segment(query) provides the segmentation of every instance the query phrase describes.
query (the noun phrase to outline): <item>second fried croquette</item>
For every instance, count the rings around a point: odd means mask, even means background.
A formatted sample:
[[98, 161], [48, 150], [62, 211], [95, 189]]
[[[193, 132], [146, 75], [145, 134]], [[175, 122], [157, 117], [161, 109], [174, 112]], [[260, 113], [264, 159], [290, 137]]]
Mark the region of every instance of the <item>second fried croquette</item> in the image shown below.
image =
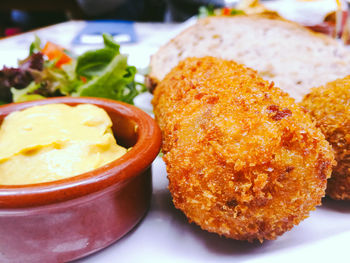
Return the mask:
[[319, 205], [325, 193], [326, 182], [330, 175], [334, 157], [330, 146], [319, 129], [315, 128], [309, 116], [285, 93], [260, 77], [256, 71], [230, 61], [209, 57], [202, 58], [189, 58], [179, 63], [156, 88], [153, 101], [155, 116], [162, 130], [164, 159], [167, 169], [170, 190], [175, 206], [183, 211], [190, 221], [196, 223], [203, 229], [231, 238], [251, 241], [255, 240], [274, 239], [290, 229], [308, 216], [310, 211]]
[[320, 128], [328, 141], [332, 146], [335, 152], [335, 158], [338, 164], [333, 169], [332, 175], [328, 182], [326, 193], [329, 196], [334, 199], [345, 200], [350, 200], [350, 76], [331, 82], [324, 86], [312, 89], [310, 93], [306, 95], [301, 104], [308, 109], [312, 117], [316, 121], [316, 125]]

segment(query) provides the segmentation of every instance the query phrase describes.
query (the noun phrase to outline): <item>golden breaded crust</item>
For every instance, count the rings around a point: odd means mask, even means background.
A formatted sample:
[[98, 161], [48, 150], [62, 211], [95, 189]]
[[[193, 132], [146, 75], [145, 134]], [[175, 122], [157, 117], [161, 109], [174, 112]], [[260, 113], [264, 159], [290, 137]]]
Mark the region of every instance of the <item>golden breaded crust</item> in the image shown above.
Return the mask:
[[316, 125], [321, 129], [329, 143], [331, 144], [335, 152], [335, 158], [337, 162], [337, 166], [333, 170], [331, 179], [328, 180], [327, 193], [332, 199], [350, 200], [350, 76], [329, 83], [323, 87], [315, 88], [302, 100], [302, 105], [309, 110], [311, 115], [316, 122]]
[[169, 187], [175, 206], [183, 211], [191, 222], [195, 222], [204, 229], [227, 237], [241, 240], [274, 239], [297, 224], [309, 215], [309, 211], [316, 209], [325, 193], [326, 181], [331, 173], [331, 167], [334, 161], [331, 149], [320, 130], [315, 128], [308, 115], [285, 93], [259, 77], [255, 71], [233, 62], [211, 57], [189, 58], [179, 63], [155, 89], [153, 102], [155, 115], [163, 134], [163, 148], [169, 181]]

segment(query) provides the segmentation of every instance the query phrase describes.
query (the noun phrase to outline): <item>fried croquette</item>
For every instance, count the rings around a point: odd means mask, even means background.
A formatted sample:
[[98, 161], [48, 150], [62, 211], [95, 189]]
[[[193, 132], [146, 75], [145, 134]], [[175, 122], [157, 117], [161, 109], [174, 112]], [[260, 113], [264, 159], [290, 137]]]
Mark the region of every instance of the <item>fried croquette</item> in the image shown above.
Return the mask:
[[320, 204], [325, 192], [327, 178], [329, 178], [334, 160], [333, 152], [320, 130], [315, 127], [310, 118], [289, 96], [271, 83], [258, 76], [257, 72], [234, 62], [210, 57], [189, 58], [179, 63], [155, 89], [153, 101], [155, 116], [162, 130], [164, 159], [167, 169], [170, 190], [175, 207], [182, 210], [190, 222], [195, 222], [203, 229], [234, 239], [251, 241], [255, 240], [274, 239], [290, 229], [308, 216], [310, 211]]
[[350, 76], [329, 83], [322, 87], [314, 88], [309, 94], [305, 96], [301, 104], [308, 109], [317, 126], [321, 129], [329, 143], [331, 144], [335, 152], [335, 157], [337, 164], [333, 169], [332, 175], [328, 182], [326, 193], [329, 196], [334, 199], [343, 200], [350, 200]]

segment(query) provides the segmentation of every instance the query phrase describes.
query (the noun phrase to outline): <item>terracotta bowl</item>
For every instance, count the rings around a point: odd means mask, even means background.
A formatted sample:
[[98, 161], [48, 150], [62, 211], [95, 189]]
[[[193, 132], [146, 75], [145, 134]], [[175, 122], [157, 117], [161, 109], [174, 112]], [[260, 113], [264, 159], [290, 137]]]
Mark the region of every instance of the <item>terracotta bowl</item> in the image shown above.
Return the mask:
[[57, 181], [37, 184], [14, 186], [0, 186], [0, 262], [64, 262], [82, 257], [104, 248], [119, 239], [133, 228], [144, 216], [149, 206], [152, 191], [150, 166], [160, 150], [161, 140], [161, 133], [155, 121], [141, 110], [131, 105], [104, 99], [63, 97], [8, 105], [0, 107], [0, 122], [11, 112], [21, 110], [32, 106], [53, 103], [64, 103], [70, 105], [89, 103], [96, 105], [106, 110], [113, 122], [114, 133], [119, 144], [128, 147], [133, 146], [124, 156], [98, 169], [73, 177]]

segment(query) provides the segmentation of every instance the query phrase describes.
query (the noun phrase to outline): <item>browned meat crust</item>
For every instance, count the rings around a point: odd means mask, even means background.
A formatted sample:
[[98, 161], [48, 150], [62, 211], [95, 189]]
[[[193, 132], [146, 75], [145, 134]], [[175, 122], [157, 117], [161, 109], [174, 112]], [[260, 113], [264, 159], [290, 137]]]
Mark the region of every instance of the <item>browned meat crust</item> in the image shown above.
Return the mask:
[[163, 133], [163, 148], [169, 181], [169, 186], [175, 206], [183, 211], [189, 219], [207, 230], [235, 239], [252, 240], [274, 239], [300, 222], [319, 204], [325, 192], [326, 180], [330, 175], [333, 162], [333, 154], [322, 133], [316, 128], [310, 119], [288, 95], [259, 77], [256, 72], [235, 63], [210, 57], [200, 59], [190, 58], [182, 62], [169, 73], [156, 89], [153, 100], [155, 115]]
[[332, 146], [335, 152], [335, 158], [337, 162], [337, 166], [333, 170], [331, 179], [329, 179], [326, 193], [333, 199], [346, 200], [350, 200], [350, 76], [329, 83], [325, 86], [313, 89], [310, 94], [306, 95], [302, 102], [303, 106], [308, 109], [311, 115], [316, 122], [316, 126], [320, 128], [328, 141]]
[[163, 148], [169, 181], [169, 187], [175, 206], [183, 211], [191, 222], [195, 222], [203, 229], [231, 238], [242, 240], [273, 239], [287, 231], [309, 215], [309, 211], [319, 205], [325, 193], [326, 181], [330, 175], [334, 157], [330, 146], [319, 129], [315, 128], [308, 115], [286, 94], [258, 76], [256, 72], [234, 62], [209, 57], [201, 58], [189, 58], [178, 64], [155, 89], [153, 102], [155, 115], [163, 134]]

